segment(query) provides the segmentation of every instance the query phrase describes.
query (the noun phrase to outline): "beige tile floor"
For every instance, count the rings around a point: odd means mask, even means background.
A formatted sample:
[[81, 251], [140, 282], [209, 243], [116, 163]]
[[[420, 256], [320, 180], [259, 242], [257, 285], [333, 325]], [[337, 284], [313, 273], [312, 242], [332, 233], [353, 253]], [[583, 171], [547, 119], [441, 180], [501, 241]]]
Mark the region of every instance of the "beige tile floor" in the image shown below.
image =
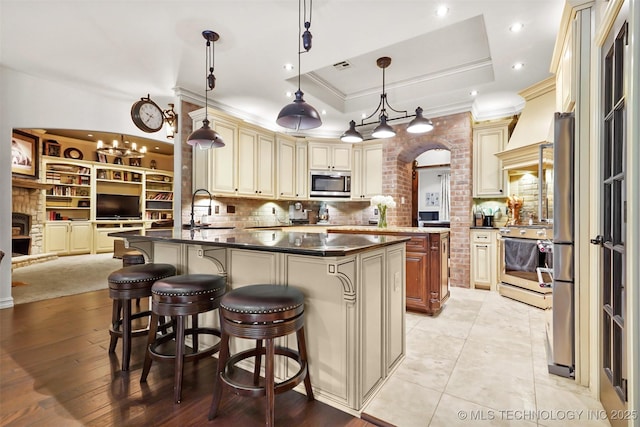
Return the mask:
[[437, 317], [408, 313], [406, 319], [407, 349], [405, 359], [363, 412], [401, 427], [498, 426], [610, 426], [609, 422], [602, 418], [602, 404], [590, 394], [589, 389], [576, 385], [573, 380], [548, 374], [544, 343], [545, 337], [544, 314], [541, 310], [501, 296], [495, 292], [452, 287], [450, 299]]

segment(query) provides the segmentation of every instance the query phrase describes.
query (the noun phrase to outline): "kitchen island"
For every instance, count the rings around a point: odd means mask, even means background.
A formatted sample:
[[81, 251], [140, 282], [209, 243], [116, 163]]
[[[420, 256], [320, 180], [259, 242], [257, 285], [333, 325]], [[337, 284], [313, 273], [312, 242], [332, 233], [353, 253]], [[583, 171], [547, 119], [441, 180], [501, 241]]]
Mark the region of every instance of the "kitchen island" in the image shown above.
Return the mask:
[[[291, 232], [277, 230], [147, 230], [117, 233], [112, 236], [125, 239], [127, 246], [144, 252], [149, 261], [175, 264], [179, 274], [196, 273], [225, 274], [231, 289], [251, 284], [278, 284], [294, 286], [305, 294], [305, 323], [310, 377], [316, 398], [346, 412], [357, 415], [383, 384], [405, 355], [405, 244], [409, 237]], [[290, 360], [278, 360], [276, 376], [282, 380], [297, 370]], [[232, 353], [249, 347], [250, 342], [237, 339], [232, 344]], [[207, 313], [201, 320], [202, 324], [217, 324], [217, 313]], [[282, 345], [295, 346], [295, 336], [282, 338]]]
[[449, 288], [449, 229], [441, 227], [393, 227], [379, 228], [368, 226], [341, 226], [336, 228], [328, 228], [328, 233], [352, 233], [369, 235], [374, 234], [389, 236], [403, 236], [411, 238], [406, 247], [406, 306], [408, 310], [415, 311], [431, 315], [437, 315], [443, 308], [450, 295]]

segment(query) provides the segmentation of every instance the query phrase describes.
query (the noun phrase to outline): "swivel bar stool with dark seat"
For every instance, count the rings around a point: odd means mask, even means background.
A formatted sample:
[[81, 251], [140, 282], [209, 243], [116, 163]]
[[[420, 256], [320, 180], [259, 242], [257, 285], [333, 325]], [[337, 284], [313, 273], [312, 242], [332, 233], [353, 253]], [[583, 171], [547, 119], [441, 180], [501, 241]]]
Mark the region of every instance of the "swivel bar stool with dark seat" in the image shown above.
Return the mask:
[[[218, 366], [214, 384], [213, 398], [209, 415], [210, 420], [215, 418], [220, 402], [223, 388], [229, 388], [234, 394], [244, 396], [266, 396], [266, 426], [273, 426], [275, 418], [275, 394], [290, 390], [300, 383], [304, 381], [308, 401], [315, 400], [308, 371], [306, 345], [304, 331], [304, 296], [301, 291], [290, 286], [274, 285], [249, 285], [229, 291], [221, 300], [219, 313], [222, 332]], [[274, 370], [274, 362], [275, 354], [285, 356], [296, 361], [299, 366], [298, 373], [279, 383], [275, 383]], [[254, 356], [253, 385], [238, 382], [232, 375], [233, 369], [238, 362]], [[256, 347], [236, 354], [230, 357], [229, 342], [230, 337], [250, 339], [256, 340]], [[298, 351], [275, 345], [274, 339], [296, 332]], [[265, 358], [265, 378], [263, 386], [259, 386], [261, 359], [263, 354]], [[266, 340], [266, 347], [263, 347], [263, 340]]]
[[[219, 341], [200, 350], [199, 335], [206, 334], [220, 337], [221, 333], [219, 329], [208, 327], [198, 327], [198, 314], [207, 312], [218, 308], [221, 297], [226, 293], [226, 278], [222, 276], [209, 274], [187, 274], [179, 275], [156, 281], [151, 289], [152, 297], [152, 312], [148, 342], [142, 374], [140, 382], [146, 382], [153, 360], [174, 362], [174, 401], [180, 404], [184, 362], [194, 361], [209, 356], [218, 351], [220, 345]], [[159, 335], [157, 333], [160, 316], [172, 316], [174, 320], [173, 331]], [[189, 353], [185, 348], [185, 335], [192, 335], [192, 345]], [[185, 324], [187, 316], [191, 316], [191, 326], [187, 328]]]
[[[127, 266], [113, 272], [108, 276], [109, 296], [113, 299], [112, 320], [110, 330], [110, 340], [109, 353], [114, 353], [117, 341], [120, 336], [123, 342], [122, 363], [122, 371], [128, 371], [131, 351], [131, 338], [148, 334], [148, 327], [132, 330], [132, 320], [150, 316], [151, 312], [147, 310], [132, 314], [131, 300], [151, 296], [151, 288], [154, 282], [176, 274], [176, 268], [170, 264], [150, 263]], [[119, 314], [122, 309], [122, 315]]]

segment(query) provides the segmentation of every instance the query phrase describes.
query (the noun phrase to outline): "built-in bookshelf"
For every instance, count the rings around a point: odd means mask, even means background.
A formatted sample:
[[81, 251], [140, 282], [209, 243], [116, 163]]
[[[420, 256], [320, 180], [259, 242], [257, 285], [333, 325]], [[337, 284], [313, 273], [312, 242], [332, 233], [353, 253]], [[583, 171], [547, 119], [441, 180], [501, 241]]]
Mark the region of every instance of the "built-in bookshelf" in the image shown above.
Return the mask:
[[74, 162], [68, 162], [61, 159], [55, 161], [44, 161], [45, 177], [45, 183], [54, 185], [45, 192], [46, 198], [45, 205], [46, 217], [47, 221], [62, 220], [89, 220], [91, 216], [91, 184], [92, 168], [90, 164]]
[[152, 220], [173, 219], [173, 174], [169, 172], [147, 172], [145, 175], [145, 220]]

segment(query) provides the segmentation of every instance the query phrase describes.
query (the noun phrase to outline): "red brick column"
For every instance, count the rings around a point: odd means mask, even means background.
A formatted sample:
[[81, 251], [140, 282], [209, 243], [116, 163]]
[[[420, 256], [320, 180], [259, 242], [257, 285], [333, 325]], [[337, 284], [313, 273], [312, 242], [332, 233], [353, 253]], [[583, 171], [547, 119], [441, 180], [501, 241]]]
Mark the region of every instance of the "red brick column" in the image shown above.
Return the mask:
[[383, 141], [383, 194], [393, 196], [398, 208], [388, 210], [388, 222], [390, 226], [411, 226], [412, 164], [416, 157], [427, 150], [439, 148], [451, 150], [450, 239], [450, 267], [451, 275], [450, 282], [452, 286], [469, 287], [470, 269], [470, 253], [469, 228], [471, 224], [472, 192], [472, 118], [468, 112], [432, 119], [435, 129], [427, 134], [415, 135], [407, 133], [404, 125], [394, 127], [397, 133], [396, 137]]

